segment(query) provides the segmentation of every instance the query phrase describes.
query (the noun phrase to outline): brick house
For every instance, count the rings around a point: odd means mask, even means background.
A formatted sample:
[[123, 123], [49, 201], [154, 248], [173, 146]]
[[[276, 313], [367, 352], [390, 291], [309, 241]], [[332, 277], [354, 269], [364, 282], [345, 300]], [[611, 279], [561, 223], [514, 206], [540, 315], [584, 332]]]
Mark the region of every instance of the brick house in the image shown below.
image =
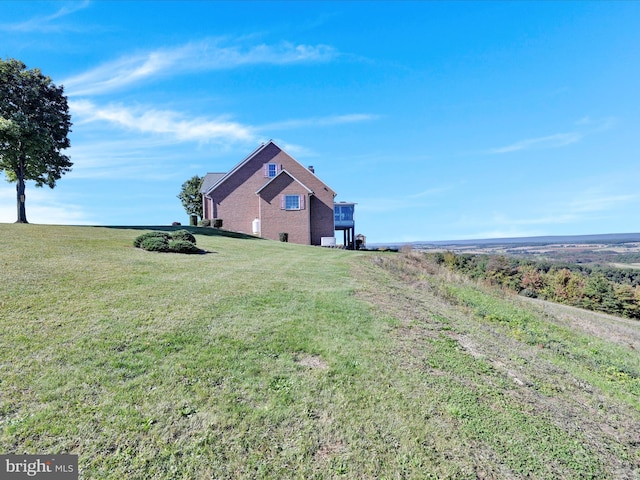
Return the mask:
[[279, 240], [279, 233], [287, 233], [289, 242], [311, 245], [321, 245], [323, 237], [334, 237], [334, 198], [336, 193], [316, 176], [312, 167], [305, 167], [270, 140], [258, 148], [227, 173], [209, 173], [205, 176], [201, 189], [203, 197], [203, 219], [221, 219], [223, 228], [234, 231], [255, 234], [268, 239]]

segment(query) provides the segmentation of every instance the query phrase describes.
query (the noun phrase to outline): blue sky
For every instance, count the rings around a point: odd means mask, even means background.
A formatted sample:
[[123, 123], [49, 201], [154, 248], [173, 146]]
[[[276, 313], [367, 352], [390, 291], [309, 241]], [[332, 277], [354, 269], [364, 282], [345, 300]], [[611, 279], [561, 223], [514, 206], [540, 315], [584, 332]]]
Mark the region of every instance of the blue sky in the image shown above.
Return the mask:
[[[631, 232], [640, 232], [640, 2], [516, 2], [462, 1], [353, 2], [63, 1], [0, 1], [0, 57], [19, 59], [65, 86], [74, 124], [69, 151], [74, 167], [53, 190], [27, 185], [27, 216], [31, 223], [122, 225], [189, 223], [177, 195], [184, 180], [208, 172], [227, 171], [263, 142], [272, 139], [304, 165], [314, 165], [317, 175], [339, 193], [336, 200], [356, 201], [356, 230], [372, 242], [383, 242]], [[15, 222], [15, 185], [0, 181], [0, 222]]]

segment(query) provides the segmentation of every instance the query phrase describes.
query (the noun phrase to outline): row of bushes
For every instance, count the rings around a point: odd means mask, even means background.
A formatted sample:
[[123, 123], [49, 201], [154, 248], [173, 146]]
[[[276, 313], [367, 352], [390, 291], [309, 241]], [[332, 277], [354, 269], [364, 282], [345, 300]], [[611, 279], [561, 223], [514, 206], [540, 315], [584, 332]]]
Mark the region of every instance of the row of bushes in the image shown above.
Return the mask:
[[218, 218], [213, 220], [209, 219], [203, 219], [198, 223], [198, 227], [199, 226], [207, 227], [222, 228], [223, 224], [223, 220]]
[[456, 254], [452, 252], [427, 253], [434, 262], [475, 279], [485, 280], [492, 284], [502, 286], [525, 296], [542, 299], [630, 318], [640, 319], [640, 272], [629, 270], [595, 266], [587, 268], [573, 265], [559, 264], [555, 265], [549, 262], [539, 262], [498, 255], [486, 255]]
[[137, 237], [133, 243], [136, 248], [140, 248], [148, 251], [182, 253], [189, 254], [203, 253], [203, 251], [196, 246], [196, 239], [191, 233], [185, 230], [179, 230], [171, 233], [160, 231], [154, 231], [145, 233]]

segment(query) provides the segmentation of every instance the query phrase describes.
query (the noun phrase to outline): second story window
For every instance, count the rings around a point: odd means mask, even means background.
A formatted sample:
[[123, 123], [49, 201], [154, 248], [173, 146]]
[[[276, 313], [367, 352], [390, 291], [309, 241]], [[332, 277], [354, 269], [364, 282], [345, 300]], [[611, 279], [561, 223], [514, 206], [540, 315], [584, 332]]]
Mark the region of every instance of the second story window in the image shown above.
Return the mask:
[[277, 164], [273, 163], [269, 163], [264, 165], [264, 176], [270, 178], [272, 178], [276, 176], [278, 172]]

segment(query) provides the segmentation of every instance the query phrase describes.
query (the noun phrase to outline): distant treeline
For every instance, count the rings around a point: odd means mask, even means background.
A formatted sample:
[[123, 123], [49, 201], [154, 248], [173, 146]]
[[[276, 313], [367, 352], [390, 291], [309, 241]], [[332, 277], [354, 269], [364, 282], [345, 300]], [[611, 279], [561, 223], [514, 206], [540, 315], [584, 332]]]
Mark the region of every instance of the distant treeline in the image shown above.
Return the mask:
[[538, 298], [629, 318], [640, 319], [640, 270], [614, 268], [597, 265], [589, 265], [531, 260], [495, 255], [456, 254], [452, 252], [426, 253], [436, 263], [473, 278], [487, 281], [514, 291], [521, 295]]
[[513, 249], [505, 252], [517, 255], [531, 255], [530, 258], [542, 261], [544, 257], [549, 257], [550, 261], [558, 262], [586, 264], [602, 264], [603, 262], [616, 263], [624, 263], [628, 264], [635, 263], [640, 263], [640, 252], [635, 252], [621, 253], [610, 250], [584, 250], [572, 251], [569, 249], [559, 249], [552, 252], [539, 253], [534, 251], [530, 252]]

